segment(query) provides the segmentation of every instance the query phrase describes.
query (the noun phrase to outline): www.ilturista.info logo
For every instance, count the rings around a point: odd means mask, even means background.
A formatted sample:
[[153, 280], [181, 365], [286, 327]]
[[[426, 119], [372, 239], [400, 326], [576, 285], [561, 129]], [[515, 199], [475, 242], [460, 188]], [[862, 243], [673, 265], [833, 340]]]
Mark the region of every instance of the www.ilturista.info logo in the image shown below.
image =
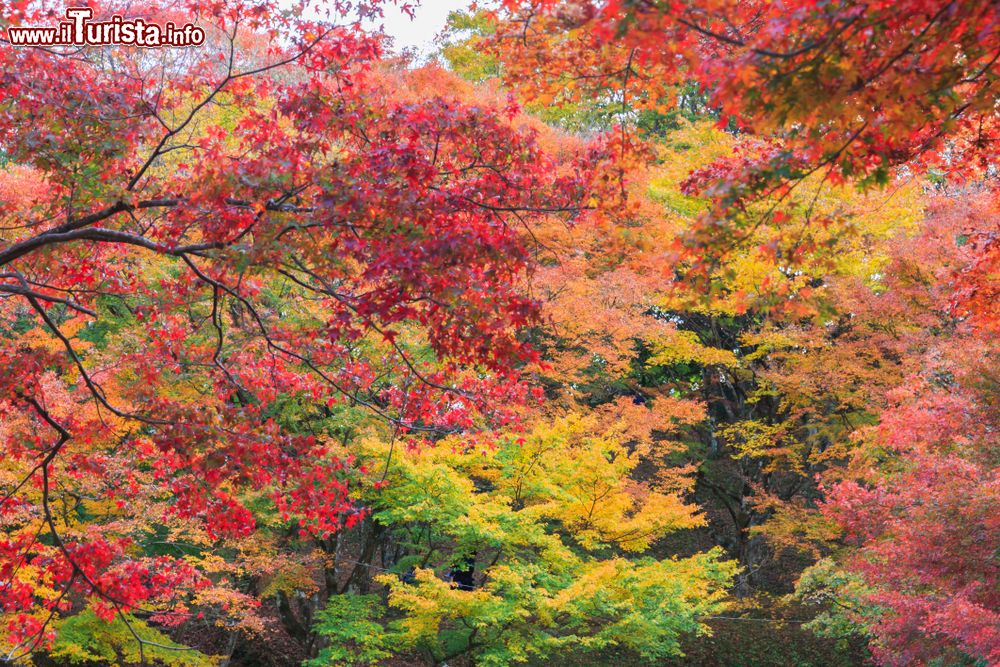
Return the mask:
[[153, 48], [160, 47], [178, 47], [199, 46], [205, 42], [204, 29], [189, 23], [179, 28], [173, 21], [162, 24], [147, 22], [140, 18], [128, 20], [117, 14], [104, 21], [92, 21], [94, 11], [90, 8], [76, 7], [66, 9], [66, 20], [53, 27], [8, 27], [6, 31], [9, 43], [13, 45], [30, 46], [77, 46], [100, 45], [124, 45]]

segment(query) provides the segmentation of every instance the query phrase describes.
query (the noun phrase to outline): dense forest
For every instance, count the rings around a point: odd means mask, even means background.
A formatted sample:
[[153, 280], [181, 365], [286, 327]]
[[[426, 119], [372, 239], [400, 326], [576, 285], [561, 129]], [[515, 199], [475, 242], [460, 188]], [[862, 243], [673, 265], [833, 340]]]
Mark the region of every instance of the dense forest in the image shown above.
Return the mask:
[[[430, 56], [395, 49], [379, 18], [416, 4], [376, 0], [4, 0], [0, 10], [0, 663], [27, 665], [503, 667], [509, 666], [998, 667], [1000, 659], [1000, 89], [1000, 4], [987, 0], [499, 0], [452, 13]], [[17, 29], [60, 25], [77, 4], [113, 28], [131, 20], [203, 30], [197, 46], [18, 42]]]

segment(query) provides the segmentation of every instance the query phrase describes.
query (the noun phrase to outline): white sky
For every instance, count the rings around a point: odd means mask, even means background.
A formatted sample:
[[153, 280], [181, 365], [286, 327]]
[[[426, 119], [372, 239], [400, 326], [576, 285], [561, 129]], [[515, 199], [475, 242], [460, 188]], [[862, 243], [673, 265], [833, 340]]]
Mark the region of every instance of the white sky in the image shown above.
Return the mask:
[[415, 10], [415, 16], [413, 20], [388, 1], [384, 6], [384, 20], [385, 32], [395, 38], [395, 49], [414, 48], [424, 55], [431, 50], [433, 41], [444, 27], [447, 16], [450, 11], [467, 8], [473, 0], [423, 0]]

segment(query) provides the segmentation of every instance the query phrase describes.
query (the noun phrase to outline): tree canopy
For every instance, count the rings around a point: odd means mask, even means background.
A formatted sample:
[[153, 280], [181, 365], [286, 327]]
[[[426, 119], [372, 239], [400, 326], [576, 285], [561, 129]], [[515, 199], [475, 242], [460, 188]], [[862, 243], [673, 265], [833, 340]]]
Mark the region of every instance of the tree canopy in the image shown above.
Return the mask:
[[87, 2], [97, 21], [199, 26], [206, 40], [192, 46], [18, 44], [12, 30], [58, 25], [71, 3], [16, 0], [0, 8], [0, 652], [6, 663], [50, 665], [632, 665], [1000, 665], [1000, 375], [1000, 202], [996, 186], [1000, 5], [977, 1], [505, 0], [452, 13], [430, 59], [397, 52], [378, 27], [384, 12], [415, 8], [376, 0], [160, 0]]

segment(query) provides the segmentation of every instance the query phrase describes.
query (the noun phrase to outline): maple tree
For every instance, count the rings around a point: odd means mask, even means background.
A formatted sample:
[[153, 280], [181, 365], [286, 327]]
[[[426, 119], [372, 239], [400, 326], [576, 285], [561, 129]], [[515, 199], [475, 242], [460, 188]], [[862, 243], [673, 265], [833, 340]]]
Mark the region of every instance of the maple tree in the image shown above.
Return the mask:
[[[507, 664], [619, 648], [649, 659], [674, 654], [679, 634], [704, 632], [701, 618], [723, 608], [725, 587], [736, 567], [715, 552], [675, 560], [632, 559], [624, 554], [642, 554], [657, 537], [701, 523], [701, 518], [670, 489], [632, 481], [629, 474], [641, 459], [623, 446], [621, 416], [606, 433], [596, 418], [570, 414], [485, 450], [461, 441], [442, 441], [432, 448], [386, 457], [391, 442], [371, 441], [362, 446], [362, 459], [370, 459], [373, 481], [362, 494], [381, 536], [378, 547], [385, 555], [390, 540], [410, 552], [394, 562], [384, 559], [375, 580], [389, 587], [388, 606], [403, 610], [404, 617], [383, 627], [386, 610], [376, 614], [362, 606], [383, 605], [376, 596], [363, 604], [338, 601], [321, 614], [320, 631], [338, 639], [313, 664], [349, 663], [352, 653], [344, 641], [381, 646], [360, 664], [376, 663], [388, 648], [415, 648], [432, 665], [464, 656], [475, 656], [476, 664]], [[457, 582], [466, 571], [469, 582], [456, 588], [441, 575], [450, 571]], [[608, 557], [609, 549], [624, 553]]]
[[[992, 366], [998, 353], [993, 338], [976, 317], [941, 324], [936, 336], [918, 328], [907, 337], [918, 353], [905, 382], [890, 391], [878, 423], [858, 432], [861, 445], [853, 458], [848, 479], [830, 487], [822, 511], [844, 529], [847, 543], [858, 546], [835, 561], [823, 564], [800, 586], [806, 595], [840, 600], [836, 613], [821, 620], [821, 627], [835, 627], [838, 622], [864, 619], [874, 638], [874, 653], [884, 664], [929, 664], [940, 660], [960, 662], [973, 655], [992, 664], [999, 646], [996, 589], [987, 583], [997, 579], [993, 546], [998, 536], [995, 518], [997, 473], [994, 441], [997, 393]], [[976, 263], [978, 249], [967, 242], [963, 234], [983, 224], [947, 200], [935, 206], [923, 231], [898, 249], [889, 277], [902, 295], [916, 296], [941, 315], [954, 313], [954, 287], [947, 278]], [[975, 215], [988, 214], [993, 208], [992, 194], [970, 194], [963, 203]]]
[[[678, 98], [692, 97], [689, 87], [693, 82], [722, 122], [761, 139], [754, 151], [705, 165], [691, 175], [690, 188], [706, 190], [714, 205], [689, 235], [690, 255], [706, 270], [726, 247], [743, 242], [767, 219], [783, 224], [796, 216], [782, 205], [808, 177], [818, 174], [828, 183], [887, 184], [894, 168], [933, 169], [969, 178], [986, 173], [995, 156], [996, 5], [990, 2], [826, 3], [691, 2], [560, 0], [507, 0], [499, 16], [495, 45], [505, 56], [505, 77], [515, 86], [543, 102], [613, 97], [625, 112], [644, 109], [667, 111]], [[810, 249], [795, 234], [786, 234], [777, 247], [790, 258]], [[777, 199], [756, 213], [747, 206], [763, 197]], [[807, 221], [813, 225], [826, 224], [828, 217], [810, 214]], [[992, 235], [983, 246], [994, 248]]]
[[[316, 436], [281, 424], [282, 403], [307, 399], [322, 413], [341, 401], [363, 406], [406, 432], [432, 433], [505, 420], [524, 392], [514, 367], [533, 356], [517, 332], [535, 319], [536, 306], [518, 288], [528, 258], [518, 216], [572, 209], [577, 179], [550, 176], [549, 162], [530, 135], [511, 126], [505, 113], [433, 98], [406, 105], [380, 94], [365, 72], [379, 55], [379, 37], [362, 33], [351, 11], [374, 12], [374, 6], [329, 5], [330, 22], [309, 20], [274, 3], [187, 3], [143, 6], [147, 18], [181, 11], [211, 25], [216, 36], [205, 50], [144, 58], [131, 49], [104, 49], [77, 55], [4, 46], [0, 131], [7, 160], [17, 165], [4, 189], [16, 193], [4, 202], [3, 307], [6, 335], [1, 353], [6, 487], [0, 508], [6, 528], [0, 560], [12, 658], [51, 641], [53, 619], [85, 602], [104, 621], [141, 609], [168, 624], [191, 615], [185, 597], [213, 584], [184, 558], [142, 554], [162, 523], [196, 521], [208, 539], [247, 536], [256, 522], [239, 493], [255, 488], [304, 534], [326, 535], [361, 518], [342, 473], [354, 459], [333, 457]], [[7, 8], [6, 21], [35, 26], [53, 15], [47, 4], [19, 3]], [[141, 507], [139, 523], [127, 521], [129, 510]]]

